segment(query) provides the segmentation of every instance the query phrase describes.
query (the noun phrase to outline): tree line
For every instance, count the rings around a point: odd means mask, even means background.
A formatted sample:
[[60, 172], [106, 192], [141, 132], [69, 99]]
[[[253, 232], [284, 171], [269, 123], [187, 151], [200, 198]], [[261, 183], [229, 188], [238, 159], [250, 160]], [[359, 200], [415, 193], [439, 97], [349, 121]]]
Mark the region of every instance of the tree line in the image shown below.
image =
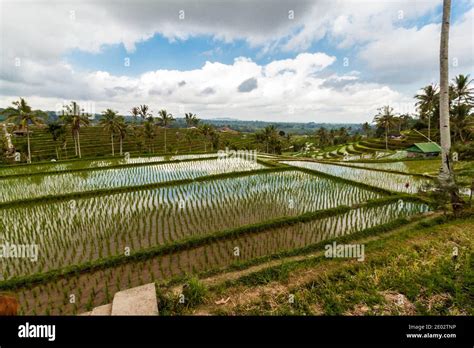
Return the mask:
[[[74, 100], [68, 105], [64, 105], [62, 110], [57, 120], [47, 122], [48, 116], [43, 110], [33, 110], [24, 98], [12, 102], [12, 106], [5, 109], [2, 114], [5, 118], [5, 124], [13, 123], [15, 128], [26, 133], [27, 141], [27, 162], [31, 164], [31, 152], [30, 129], [31, 125], [45, 127], [54, 142], [57, 160], [61, 158], [61, 149], [67, 153], [67, 133], [71, 134], [74, 145], [74, 155], [82, 159], [81, 146], [81, 128], [91, 126], [91, 115], [85, 112]], [[115, 156], [115, 145], [117, 138], [119, 145], [119, 154], [123, 156], [123, 142], [127, 136], [132, 137], [140, 148], [147, 147], [149, 152], [155, 153], [155, 140], [157, 136], [157, 129], [162, 127], [164, 140], [164, 153], [168, 153], [167, 142], [167, 130], [175, 120], [172, 114], [164, 109], [159, 110], [156, 117], [147, 105], [143, 104], [132, 108], [130, 112], [133, 122], [127, 124], [124, 117], [117, 112], [109, 108], [102, 112], [98, 124], [110, 136], [111, 154]], [[205, 152], [207, 152], [209, 144], [212, 151], [217, 147], [219, 142], [219, 134], [212, 125], [202, 123], [195, 113], [185, 113], [185, 120], [187, 127], [185, 134], [176, 132], [177, 139], [188, 143], [190, 152], [192, 142], [199, 136], [204, 139]], [[13, 149], [5, 149], [7, 153]]]

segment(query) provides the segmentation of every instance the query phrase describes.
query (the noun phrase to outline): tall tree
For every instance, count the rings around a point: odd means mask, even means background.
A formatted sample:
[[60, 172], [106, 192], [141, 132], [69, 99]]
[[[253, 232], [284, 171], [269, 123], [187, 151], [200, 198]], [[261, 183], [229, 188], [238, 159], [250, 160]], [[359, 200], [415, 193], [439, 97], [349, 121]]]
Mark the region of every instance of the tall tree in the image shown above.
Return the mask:
[[103, 127], [105, 131], [109, 133], [111, 138], [112, 156], [116, 155], [115, 154], [114, 145], [114, 135], [120, 133], [121, 123], [123, 124], [123, 118], [118, 116], [118, 112], [111, 109], [106, 109], [103, 113], [103, 115], [99, 122], [102, 127]]
[[316, 131], [316, 135], [319, 139], [319, 146], [323, 147], [327, 145], [328, 141], [328, 133], [325, 127], [321, 127]]
[[278, 132], [275, 126], [273, 125], [268, 125], [261, 131], [256, 134], [256, 137], [257, 141], [261, 142], [265, 145], [266, 149], [266, 153], [270, 153], [269, 152], [271, 146], [274, 152], [276, 146], [278, 145]]
[[128, 128], [127, 125], [125, 123], [125, 119], [121, 116], [120, 115], [117, 130], [118, 130], [119, 140], [119, 151], [120, 155], [123, 155], [123, 142], [127, 134], [127, 130], [128, 131], [133, 128], [132, 127], [131, 124]]
[[454, 130], [454, 134], [460, 136], [460, 140], [464, 142], [464, 133], [467, 129], [467, 125], [469, 121], [472, 108], [474, 107], [473, 102], [474, 101], [473, 94], [473, 88], [471, 87], [472, 79], [469, 79], [469, 75], [464, 75], [460, 74], [453, 79], [452, 88], [453, 101], [452, 116], [451, 120]]
[[167, 133], [166, 131], [168, 127], [174, 120], [173, 115], [169, 113], [165, 110], [163, 109], [159, 111], [158, 116], [159, 125], [164, 128], [164, 151], [166, 154], [167, 150]]
[[367, 122], [365, 122], [362, 126], [362, 130], [364, 134], [365, 134], [367, 138], [370, 136], [371, 128], [370, 124]]
[[428, 139], [431, 140], [431, 119], [433, 116], [439, 100], [438, 89], [436, 85], [432, 84], [424, 87], [419, 94], [415, 95], [415, 98], [419, 101], [415, 104], [419, 109], [421, 118], [427, 118], [428, 122]]
[[149, 152], [150, 150], [153, 154], [154, 152], [154, 141], [156, 134], [155, 127], [152, 122], [145, 122], [144, 127], [143, 133], [145, 138], [148, 139], [149, 147]]
[[470, 75], [464, 75], [460, 74], [453, 79], [453, 90], [454, 98], [458, 106], [462, 103], [468, 104], [472, 104], [474, 98], [473, 96], [474, 92], [472, 86], [471, 88], [472, 79], [470, 79]]
[[81, 153], [80, 138], [80, 130], [81, 126], [85, 126], [89, 125], [90, 121], [87, 115], [82, 112], [78, 104], [73, 100], [70, 105], [65, 105], [64, 108], [63, 114], [61, 118], [66, 126], [70, 126], [75, 146], [75, 154], [80, 158], [82, 157]]
[[53, 141], [55, 145], [56, 157], [59, 161], [60, 155], [58, 141], [63, 140], [64, 142], [64, 136], [66, 132], [66, 130], [65, 126], [58, 122], [52, 122], [48, 124], [47, 129], [48, 133], [50, 133], [53, 139]]
[[140, 111], [138, 107], [132, 107], [132, 110], [131, 108], [130, 112], [133, 118], [135, 124], [137, 122], [138, 118], [141, 114], [140, 115]]
[[399, 132], [400, 132], [404, 129], [406, 129], [409, 125], [409, 124], [412, 119], [412, 117], [407, 113], [405, 114], [400, 115], [398, 119], [399, 123]]
[[204, 137], [205, 147], [205, 152], [207, 152], [207, 143], [212, 140], [212, 135], [214, 131], [214, 129], [211, 125], [207, 124], [201, 124], [198, 128], [199, 134], [200, 134]]
[[185, 131], [185, 137], [186, 143], [187, 143], [189, 148], [189, 152], [193, 151], [192, 150], [192, 144], [195, 138], [196, 138], [196, 134], [195, 129], [189, 129]]
[[379, 127], [383, 128], [385, 131], [385, 138], [386, 150], [388, 150], [388, 136], [390, 127], [394, 125], [395, 123], [395, 115], [393, 112], [393, 108], [392, 108], [388, 105], [378, 109], [378, 114], [374, 117], [374, 121], [377, 125]]
[[142, 105], [140, 105], [138, 109], [140, 117], [145, 121], [147, 121], [151, 122], [153, 118], [153, 116], [150, 110], [149, 109], [148, 105], [144, 104]]
[[20, 100], [12, 102], [13, 107], [9, 107], [3, 111], [3, 114], [6, 118], [5, 122], [7, 123], [11, 122], [15, 124], [15, 127], [26, 130], [27, 140], [27, 162], [31, 164], [31, 154], [30, 135], [30, 131], [29, 127], [30, 123], [32, 124], [39, 125], [44, 123], [44, 119], [48, 116], [43, 111], [37, 110], [33, 110], [27, 103], [24, 98], [20, 98]]
[[185, 116], [185, 121], [188, 128], [190, 127], [197, 126], [200, 120], [199, 120], [195, 114], [190, 113], [186, 113]]
[[454, 178], [454, 172], [450, 162], [451, 150], [450, 118], [449, 109], [449, 33], [451, 4], [451, 0], [443, 0], [443, 12], [440, 42], [440, 129], [441, 155], [441, 166], [438, 178], [442, 188], [449, 192], [453, 209], [455, 213], [462, 208], [462, 202]]
[[451, 124], [453, 131], [453, 135], [456, 141], [457, 136], [461, 142], [464, 142], [466, 138], [465, 133], [469, 133], [469, 126], [471, 119], [471, 115], [472, 115], [471, 111], [473, 107], [472, 105], [465, 103], [460, 104], [455, 104], [452, 109]]

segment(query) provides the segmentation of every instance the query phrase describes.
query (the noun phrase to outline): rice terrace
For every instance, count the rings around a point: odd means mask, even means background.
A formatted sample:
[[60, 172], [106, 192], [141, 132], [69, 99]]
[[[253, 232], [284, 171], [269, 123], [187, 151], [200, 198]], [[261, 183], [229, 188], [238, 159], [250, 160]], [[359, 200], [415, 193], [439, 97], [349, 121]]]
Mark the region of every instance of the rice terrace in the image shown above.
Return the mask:
[[[125, 29], [122, 36], [102, 40], [81, 34], [82, 46], [76, 47], [70, 42], [50, 59], [61, 75], [76, 67], [69, 84], [54, 82], [43, 88], [35, 72], [44, 69], [41, 50], [31, 40], [28, 54], [17, 67], [2, 67], [0, 77], [0, 315], [55, 315], [66, 316], [125, 315], [313, 315], [317, 316], [410, 315], [474, 316], [474, 207], [474, 106], [473, 57], [465, 57], [447, 71], [442, 59], [438, 62], [441, 21], [449, 0], [417, 9], [434, 14], [433, 56], [421, 55], [437, 66], [408, 82], [402, 79], [393, 85], [364, 52], [376, 54], [384, 39], [375, 34], [362, 43], [349, 34], [355, 9], [349, 1], [341, 1], [341, 17], [333, 11], [341, 27], [324, 22], [328, 34], [309, 42], [305, 52], [290, 50], [296, 43], [255, 53], [255, 47], [278, 45], [282, 39], [250, 25], [242, 39], [228, 22], [224, 28], [229, 37], [224, 41], [192, 10], [183, 22], [193, 21], [174, 42], [165, 28], [151, 26], [153, 35], [136, 37]], [[463, 28], [473, 21], [474, 6], [453, 2], [451, 25], [454, 57], [463, 57], [456, 40]], [[385, 10], [375, 9], [368, 5], [375, 16], [402, 9], [416, 22], [410, 2], [382, 2]], [[356, 45], [361, 52], [348, 71], [340, 67], [346, 45]], [[119, 51], [132, 57], [130, 66], [102, 65]], [[76, 19], [56, 19], [57, 24], [81, 21], [81, 3], [71, 2]], [[187, 64], [177, 52], [184, 52], [188, 41], [207, 53], [190, 52]], [[408, 75], [419, 68], [408, 61], [406, 67], [382, 65]], [[2, 0], [3, 12], [23, 11], [27, 7]], [[347, 39], [327, 55], [323, 48], [346, 35]], [[131, 3], [111, 10], [111, 16], [123, 17], [117, 12], [136, 9]], [[174, 6], [144, 1], [151, 12]], [[143, 294], [152, 299], [144, 308], [131, 294]], [[241, 38], [244, 46], [238, 53], [227, 41]], [[14, 30], [2, 13], [2, 31]], [[15, 63], [14, 42], [6, 40], [14, 55], [3, 61]], [[411, 25], [392, 22], [396, 33]], [[153, 64], [143, 57], [145, 50], [157, 60]], [[37, 11], [55, 6], [39, 1]], [[195, 24], [212, 32], [192, 32]], [[215, 37], [212, 46], [199, 35]], [[368, 70], [382, 76], [372, 82]], [[65, 31], [74, 32], [75, 24], [65, 24]], [[310, 10], [317, 2], [300, 2]], [[244, 10], [252, 3], [234, 2]], [[92, 1], [98, 9], [107, 2]], [[158, 55], [151, 43], [163, 48]]]

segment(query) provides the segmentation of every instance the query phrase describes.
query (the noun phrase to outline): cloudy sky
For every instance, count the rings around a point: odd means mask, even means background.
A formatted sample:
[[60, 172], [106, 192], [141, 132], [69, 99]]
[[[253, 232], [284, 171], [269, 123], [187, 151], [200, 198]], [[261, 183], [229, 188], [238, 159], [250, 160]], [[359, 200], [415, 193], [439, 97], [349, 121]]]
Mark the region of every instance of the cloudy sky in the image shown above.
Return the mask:
[[[96, 113], [110, 107], [126, 115], [134, 105], [148, 104], [154, 112], [164, 108], [180, 118], [184, 112], [192, 112], [203, 118], [229, 117], [248, 120], [336, 122], [358, 122], [371, 121], [377, 107], [390, 103], [399, 112], [413, 112], [413, 96], [421, 86], [438, 81], [438, 55], [442, 0], [333, 0], [177, 1], [120, 1], [116, 0], [54, 1], [0, 1], [0, 107], [5, 107], [20, 96], [25, 97], [34, 108], [54, 110], [64, 103], [74, 99]], [[453, 0], [450, 40], [451, 77], [460, 73], [469, 74], [474, 72], [474, 2], [470, 0]]]

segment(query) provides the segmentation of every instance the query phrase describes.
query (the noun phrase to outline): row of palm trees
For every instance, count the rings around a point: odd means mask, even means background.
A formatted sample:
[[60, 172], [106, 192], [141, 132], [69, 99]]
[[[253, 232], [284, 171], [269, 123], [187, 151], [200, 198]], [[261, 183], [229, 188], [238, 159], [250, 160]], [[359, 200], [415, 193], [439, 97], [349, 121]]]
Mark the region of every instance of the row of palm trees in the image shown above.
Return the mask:
[[316, 130], [315, 135], [318, 139], [318, 144], [322, 147], [330, 145], [334, 145], [337, 143], [344, 143], [348, 141], [350, 137], [350, 132], [352, 131], [352, 127], [341, 127], [337, 129], [331, 128], [333, 129], [328, 130], [324, 127], [321, 127]]
[[[471, 123], [474, 117], [471, 111], [474, 107], [474, 91], [470, 84], [474, 81], [467, 75], [460, 75], [455, 77], [449, 87], [449, 106], [450, 122], [455, 137], [458, 137], [464, 143]], [[439, 88], [434, 83], [421, 89], [420, 93], [415, 95], [416, 103], [420, 119], [427, 122], [427, 137], [430, 142], [432, 138], [432, 123], [437, 124], [439, 120], [440, 110]], [[393, 108], [388, 105], [378, 108], [378, 112], [373, 121], [378, 127], [384, 129], [386, 147], [388, 150], [388, 137], [390, 130], [398, 125], [400, 131], [403, 125], [407, 125], [411, 117], [408, 115], [399, 115], [395, 113]]]
[[[465, 129], [471, 115], [471, 111], [474, 106], [474, 91], [471, 86], [472, 80], [469, 75], [460, 74], [453, 79], [448, 92], [449, 97], [450, 121], [453, 126], [454, 133], [459, 137], [461, 141], [465, 141]], [[440, 95], [438, 86], [435, 83], [422, 88], [421, 92], [414, 97], [418, 100], [416, 104], [418, 108], [421, 120], [427, 120], [428, 126], [428, 138], [431, 139], [431, 123], [437, 124], [439, 119], [440, 107]]]
[[[115, 156], [115, 138], [119, 138], [119, 153], [123, 156], [123, 142], [128, 133], [138, 137], [142, 135], [150, 142], [150, 150], [154, 153], [154, 140], [156, 136], [156, 128], [161, 126], [164, 130], [164, 152], [167, 153], [167, 129], [175, 120], [172, 114], [163, 109], [159, 111], [156, 118], [147, 104], [132, 108], [130, 112], [134, 122], [127, 125], [124, 117], [117, 112], [109, 108], [103, 111], [98, 124], [110, 135], [111, 145], [111, 154]], [[75, 157], [82, 158], [80, 138], [81, 128], [91, 125], [91, 117], [81, 109], [77, 102], [73, 101], [68, 105], [64, 105], [58, 120], [47, 124], [47, 130], [51, 135], [55, 144], [56, 158], [60, 159], [60, 146], [67, 152], [67, 133], [70, 129], [74, 143]], [[44, 124], [48, 115], [40, 110], [32, 110], [24, 98], [12, 102], [12, 106], [4, 110], [3, 114], [7, 123], [15, 123], [15, 128], [25, 130], [27, 138], [27, 162], [31, 163], [30, 128], [32, 124], [39, 126]], [[197, 135], [204, 137], [205, 152], [209, 142], [212, 148], [216, 147], [219, 141], [219, 135], [213, 126], [206, 124], [201, 124], [199, 119], [195, 114], [185, 113], [185, 119], [188, 130], [185, 135], [186, 141], [190, 144], [194, 141]], [[179, 131], [176, 136], [181, 137]]]

